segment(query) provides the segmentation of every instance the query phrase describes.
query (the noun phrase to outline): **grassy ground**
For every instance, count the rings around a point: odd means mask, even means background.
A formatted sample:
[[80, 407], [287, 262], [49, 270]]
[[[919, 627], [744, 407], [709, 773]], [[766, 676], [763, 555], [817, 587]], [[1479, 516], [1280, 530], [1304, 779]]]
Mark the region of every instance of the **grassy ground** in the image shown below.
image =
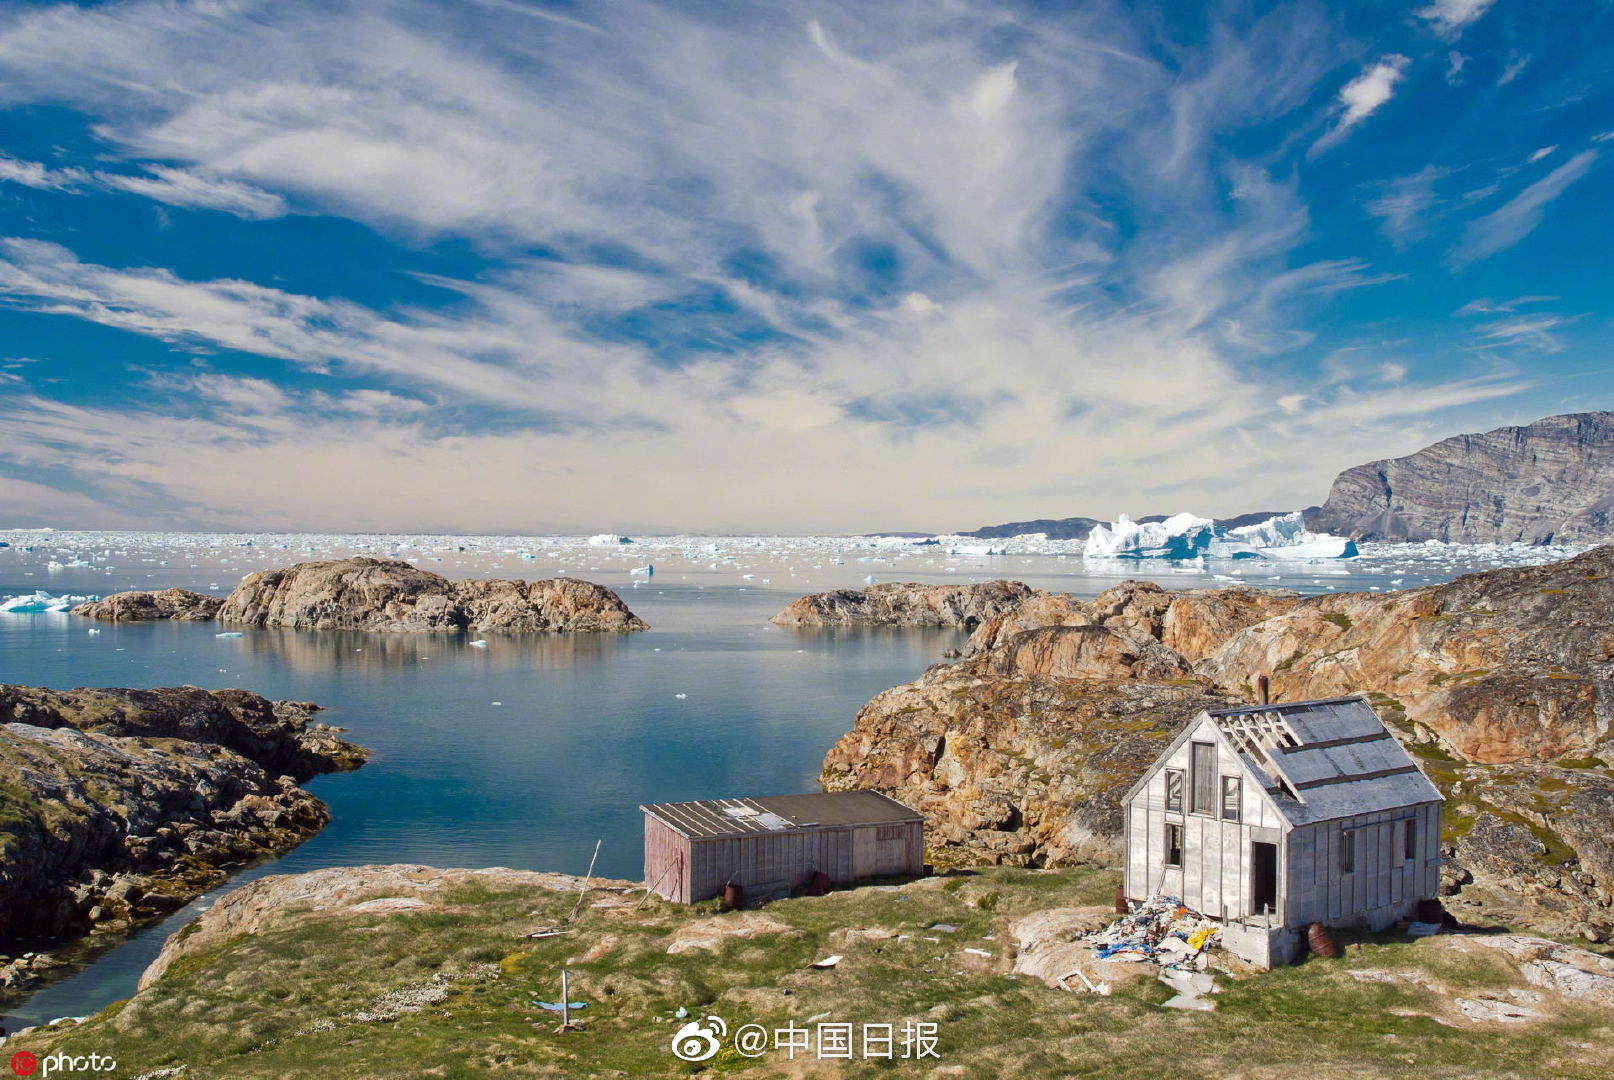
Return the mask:
[[[1453, 988], [1501, 988], [1519, 982], [1501, 958], [1446, 953], [1422, 943], [1365, 939], [1336, 961], [1318, 961], [1227, 984], [1212, 1014], [1160, 1009], [1169, 991], [1150, 977], [1127, 981], [1110, 997], [1070, 994], [1007, 974], [1008, 921], [1050, 907], [1102, 903], [1113, 894], [1114, 877], [1096, 872], [994, 869], [887, 889], [870, 888], [775, 903], [759, 913], [786, 925], [784, 931], [724, 942], [718, 951], [665, 952], [673, 932], [714, 907], [681, 908], [655, 901], [638, 911], [638, 895], [596, 892], [570, 934], [531, 941], [524, 932], [563, 920], [575, 897], [552, 892], [461, 890], [424, 912], [287, 916], [254, 935], [181, 960], [155, 987], [78, 1025], [12, 1039], [3, 1050], [113, 1055], [121, 1078], [184, 1064], [183, 1079], [293, 1077], [660, 1077], [711, 1076], [1228, 1078], [1233, 1077], [1599, 1078], [1608, 1076], [1614, 1012], [1570, 1006], [1535, 1024], [1458, 1029], [1426, 1016], [1428, 993], [1413, 985], [1356, 982], [1347, 969], [1369, 967], [1422, 971]], [[680, 1062], [668, 1050], [680, 1006], [694, 1018], [715, 1012], [732, 1026], [809, 1021], [899, 1024], [910, 1018], [938, 1024], [940, 1057], [916, 1061], [789, 1062], [780, 1051], [750, 1061], [727, 1050], [701, 1065]], [[560, 967], [572, 971], [572, 999], [588, 1001], [583, 1030], [565, 1033], [529, 999], [558, 1000]], [[907, 940], [846, 935], [850, 927], [899, 931]], [[399, 991], [425, 1006], [400, 1014], [386, 996]], [[845, 957], [833, 970], [810, 970], [809, 963], [834, 952]], [[954, 934], [928, 929], [939, 922], [958, 925]]]

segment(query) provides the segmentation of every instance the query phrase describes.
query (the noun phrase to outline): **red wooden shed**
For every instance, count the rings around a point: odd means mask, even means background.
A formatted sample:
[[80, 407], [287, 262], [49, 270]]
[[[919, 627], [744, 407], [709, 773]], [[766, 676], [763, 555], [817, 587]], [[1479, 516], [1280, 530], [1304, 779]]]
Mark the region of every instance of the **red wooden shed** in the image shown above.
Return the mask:
[[652, 891], [673, 902], [691, 903], [720, 895], [727, 884], [739, 885], [750, 899], [784, 895], [806, 884], [815, 872], [823, 872], [834, 885], [880, 876], [917, 875], [923, 872], [923, 816], [877, 791], [860, 790], [770, 797], [722, 799], [645, 805], [645, 879]]

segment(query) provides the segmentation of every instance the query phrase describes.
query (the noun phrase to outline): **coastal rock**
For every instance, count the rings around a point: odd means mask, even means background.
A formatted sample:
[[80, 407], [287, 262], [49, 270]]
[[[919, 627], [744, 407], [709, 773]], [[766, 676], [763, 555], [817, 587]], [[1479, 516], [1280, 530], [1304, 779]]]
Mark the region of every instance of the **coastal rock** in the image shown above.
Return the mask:
[[1335, 479], [1327, 500], [1308, 524], [1311, 528], [1369, 540], [1443, 541], [1453, 543], [1588, 543], [1614, 539], [1614, 412], [1593, 412], [1546, 417], [1531, 424], [1451, 437], [1406, 457], [1372, 462], [1346, 470]]
[[[1040, 635], [1084, 634], [1085, 627], [1026, 631], [999, 650], [950, 665], [936, 665], [917, 681], [882, 692], [860, 711], [852, 728], [827, 754], [820, 781], [827, 790], [876, 788], [926, 815], [930, 861], [942, 866], [980, 862], [1043, 866], [1088, 862], [1109, 864], [1118, 854], [1122, 820], [1119, 799], [1175, 733], [1203, 708], [1227, 707], [1237, 702], [1190, 677], [1174, 682], [1134, 681], [1121, 674], [1137, 665], [1120, 661], [1106, 678], [1067, 678], [1034, 670], [1059, 651], [1037, 642]], [[1104, 637], [1083, 636], [1079, 642], [1127, 640], [1097, 627]], [[1098, 670], [1102, 649], [1090, 652], [1085, 670]]]
[[1443, 585], [1390, 593], [1343, 593], [1301, 600], [1291, 610], [1241, 630], [1196, 667], [1219, 686], [1249, 695], [1255, 676], [1269, 673], [1275, 697], [1293, 700], [1371, 691], [1387, 720], [1399, 723], [1415, 738], [1436, 741], [1463, 760], [1490, 763], [1592, 756], [1614, 760], [1614, 547], [1603, 547], [1559, 563], [1470, 574]]
[[572, 578], [532, 582], [475, 580], [454, 582], [401, 561], [358, 557], [339, 560], [309, 562], [248, 575], [226, 599], [217, 616], [221, 622], [237, 625], [315, 630], [537, 632], [627, 632], [648, 629], [609, 588]]
[[207, 621], [215, 618], [223, 602], [220, 598], [178, 588], [156, 591], [133, 591], [113, 594], [99, 600], [84, 603], [71, 609], [70, 614], [106, 621], [154, 621], [158, 620]]
[[1094, 617], [1089, 603], [1067, 594], [1043, 592], [1039, 590], [1011, 610], [988, 618], [972, 633], [965, 651], [970, 654], [987, 651], [1024, 631], [1048, 627], [1096, 625], [1098, 620]]
[[161, 690], [55, 691], [0, 685], [0, 935], [58, 937], [80, 933], [94, 926], [120, 927], [173, 910], [225, 878], [223, 867], [291, 848], [318, 831], [330, 818], [325, 806], [296, 783], [318, 772], [355, 768], [366, 752], [335, 737], [338, 730], [310, 722], [313, 706], [269, 701], [241, 691]]
[[771, 619], [774, 624], [798, 627], [855, 626], [954, 627], [973, 631], [987, 620], [1015, 609], [1034, 594], [1034, 590], [1020, 582], [1000, 580], [986, 583], [963, 585], [927, 585], [916, 583], [883, 583], [856, 590], [837, 590], [800, 597]]

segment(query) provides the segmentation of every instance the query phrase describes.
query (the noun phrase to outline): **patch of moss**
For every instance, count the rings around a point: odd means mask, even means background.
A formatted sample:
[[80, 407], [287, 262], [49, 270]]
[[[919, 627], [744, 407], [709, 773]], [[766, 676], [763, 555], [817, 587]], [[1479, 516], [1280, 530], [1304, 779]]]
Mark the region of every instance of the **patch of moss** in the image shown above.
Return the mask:
[[1324, 621], [1331, 623], [1339, 628], [1343, 631], [1348, 631], [1352, 628], [1353, 624], [1349, 616], [1343, 613], [1329, 613], [1321, 616]]

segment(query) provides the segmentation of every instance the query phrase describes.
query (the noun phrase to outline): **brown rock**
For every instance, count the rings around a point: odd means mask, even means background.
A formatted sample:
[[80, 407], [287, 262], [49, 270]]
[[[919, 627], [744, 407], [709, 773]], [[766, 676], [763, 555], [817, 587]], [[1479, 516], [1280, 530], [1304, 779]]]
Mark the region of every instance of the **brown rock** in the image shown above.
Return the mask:
[[74, 607], [69, 613], [105, 621], [154, 621], [158, 620], [207, 621], [215, 618], [223, 602], [218, 598], [178, 588], [156, 591], [135, 591], [119, 593]]
[[538, 581], [451, 581], [403, 562], [362, 558], [302, 563], [286, 569], [265, 571], [247, 576], [225, 601], [218, 615], [221, 622], [247, 626], [413, 632], [472, 630], [490, 632], [627, 632], [647, 629], [612, 590], [576, 578]]
[[1012, 611], [1035, 593], [1021, 582], [1001, 581], [967, 585], [926, 585], [915, 583], [882, 583], [858, 590], [839, 590], [800, 597], [771, 620], [778, 625], [802, 627], [853, 626], [957, 627], [972, 631], [995, 616]]

